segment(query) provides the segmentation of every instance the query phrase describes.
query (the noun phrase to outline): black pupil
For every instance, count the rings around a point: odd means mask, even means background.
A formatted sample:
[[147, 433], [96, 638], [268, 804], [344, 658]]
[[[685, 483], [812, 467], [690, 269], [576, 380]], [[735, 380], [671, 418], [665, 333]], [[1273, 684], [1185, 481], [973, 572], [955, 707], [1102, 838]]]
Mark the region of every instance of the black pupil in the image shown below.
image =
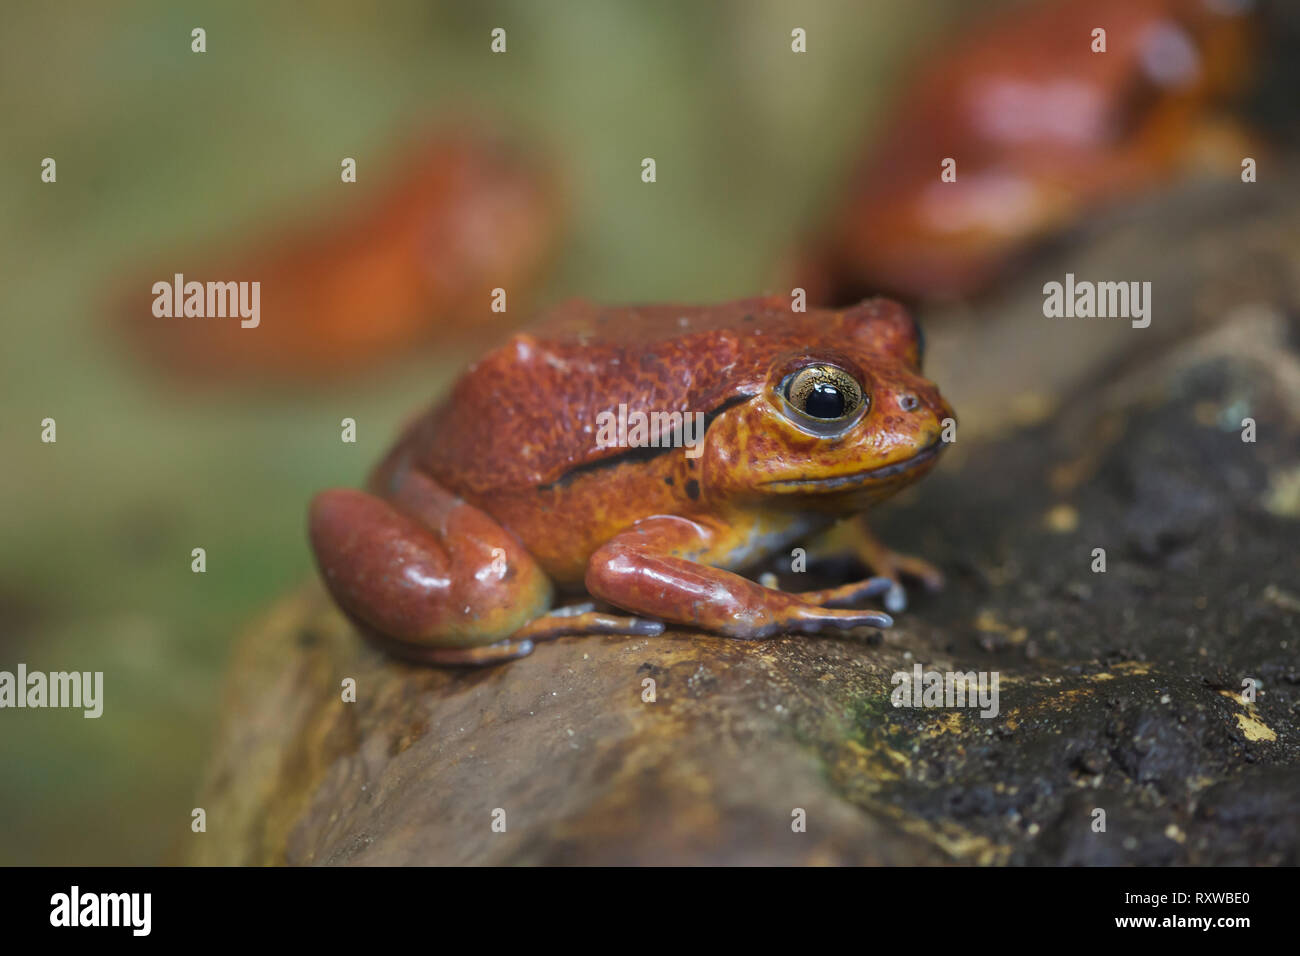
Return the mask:
[[834, 419], [844, 416], [846, 409], [846, 401], [844, 395], [836, 385], [830, 382], [824, 381], [815, 384], [807, 397], [805, 411], [810, 416], [822, 419]]

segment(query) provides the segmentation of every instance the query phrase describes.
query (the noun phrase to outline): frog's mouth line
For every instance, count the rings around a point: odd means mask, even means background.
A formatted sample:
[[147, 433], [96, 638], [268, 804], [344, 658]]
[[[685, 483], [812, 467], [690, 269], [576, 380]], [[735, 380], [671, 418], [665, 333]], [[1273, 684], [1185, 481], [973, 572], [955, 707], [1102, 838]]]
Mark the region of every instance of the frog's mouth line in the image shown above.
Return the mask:
[[776, 490], [807, 490], [830, 491], [858, 487], [871, 482], [891, 478], [914, 469], [930, 462], [938, 456], [945, 444], [940, 440], [936, 440], [912, 456], [904, 460], [854, 474], [820, 479], [784, 479], [764, 483], [764, 486]]

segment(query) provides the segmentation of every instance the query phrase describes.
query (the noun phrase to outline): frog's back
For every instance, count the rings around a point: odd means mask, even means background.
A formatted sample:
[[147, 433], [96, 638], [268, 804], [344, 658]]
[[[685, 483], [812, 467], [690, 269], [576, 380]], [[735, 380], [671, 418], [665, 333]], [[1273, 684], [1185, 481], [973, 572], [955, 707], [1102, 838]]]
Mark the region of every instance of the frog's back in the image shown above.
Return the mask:
[[819, 344], [868, 339], [883, 326], [890, 330], [900, 321], [911, 324], [899, 306], [886, 300], [871, 300], [848, 310], [792, 313], [787, 296], [738, 300], [713, 306], [654, 306], [602, 307], [583, 301], [565, 302], [475, 364], [457, 381], [449, 397], [414, 428], [410, 445], [421, 465], [449, 489], [473, 495], [550, 484], [575, 468], [626, 452], [626, 448], [598, 446], [599, 414], [626, 412], [713, 412], [731, 401], [758, 394], [775, 356]]

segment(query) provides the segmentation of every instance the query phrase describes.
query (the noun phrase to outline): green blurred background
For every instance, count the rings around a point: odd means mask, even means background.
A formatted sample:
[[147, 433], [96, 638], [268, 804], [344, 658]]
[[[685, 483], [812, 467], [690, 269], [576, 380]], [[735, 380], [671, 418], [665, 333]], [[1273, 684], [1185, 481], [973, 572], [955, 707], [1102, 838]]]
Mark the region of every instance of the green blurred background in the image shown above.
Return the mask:
[[[312, 570], [304, 533], [304, 503], [318, 487], [359, 483], [407, 414], [436, 397], [462, 357], [426, 353], [366, 379], [316, 388], [179, 390], [134, 357], [104, 315], [104, 289], [165, 249], [247, 237], [320, 211], [340, 196], [339, 159], [358, 157], [362, 186], [395, 140], [442, 117], [480, 116], [550, 157], [567, 179], [573, 209], [563, 253], [538, 302], [579, 294], [602, 300], [717, 300], [772, 289], [775, 262], [805, 230], [912, 59], [965, 3], [905, 0], [679, 2], [353, 3], [6, 3], [0, 17], [0, 259], [3, 263], [0, 434], [0, 669], [104, 671], [104, 717], [92, 721], [71, 710], [0, 711], [0, 863], [146, 863], [160, 861], [186, 827], [217, 718], [225, 660], [241, 626]], [[356, 445], [340, 443], [337, 423], [349, 415], [360, 424]], [[508, 54], [489, 53], [490, 29], [508, 30]], [[808, 30], [808, 54], [789, 52], [793, 27]], [[644, 156], [657, 159], [658, 183], [639, 181]], [[193, 547], [207, 548], [207, 574], [189, 570]], [[57, 445], [39, 441], [44, 417], [57, 419]], [[57, 159], [58, 184], [40, 182], [40, 162]], [[207, 53], [190, 53], [190, 30], [207, 30]]]

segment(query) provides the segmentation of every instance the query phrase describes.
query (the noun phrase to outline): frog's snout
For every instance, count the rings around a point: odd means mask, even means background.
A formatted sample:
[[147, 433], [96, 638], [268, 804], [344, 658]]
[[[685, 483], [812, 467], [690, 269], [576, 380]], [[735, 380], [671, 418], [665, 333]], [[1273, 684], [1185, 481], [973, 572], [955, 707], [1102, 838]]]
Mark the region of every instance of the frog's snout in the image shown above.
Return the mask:
[[905, 423], [902, 429], [912, 435], [912, 439], [917, 449], [927, 449], [937, 444], [943, 444], [952, 439], [948, 437], [950, 423], [955, 423], [955, 414], [951, 406], [933, 386], [906, 389], [897, 394], [896, 403]]
[[928, 388], [905, 391], [899, 398], [899, 407], [905, 412], [916, 414], [928, 414], [937, 428], [942, 429], [948, 420], [955, 420], [955, 413], [952, 407], [933, 385]]

